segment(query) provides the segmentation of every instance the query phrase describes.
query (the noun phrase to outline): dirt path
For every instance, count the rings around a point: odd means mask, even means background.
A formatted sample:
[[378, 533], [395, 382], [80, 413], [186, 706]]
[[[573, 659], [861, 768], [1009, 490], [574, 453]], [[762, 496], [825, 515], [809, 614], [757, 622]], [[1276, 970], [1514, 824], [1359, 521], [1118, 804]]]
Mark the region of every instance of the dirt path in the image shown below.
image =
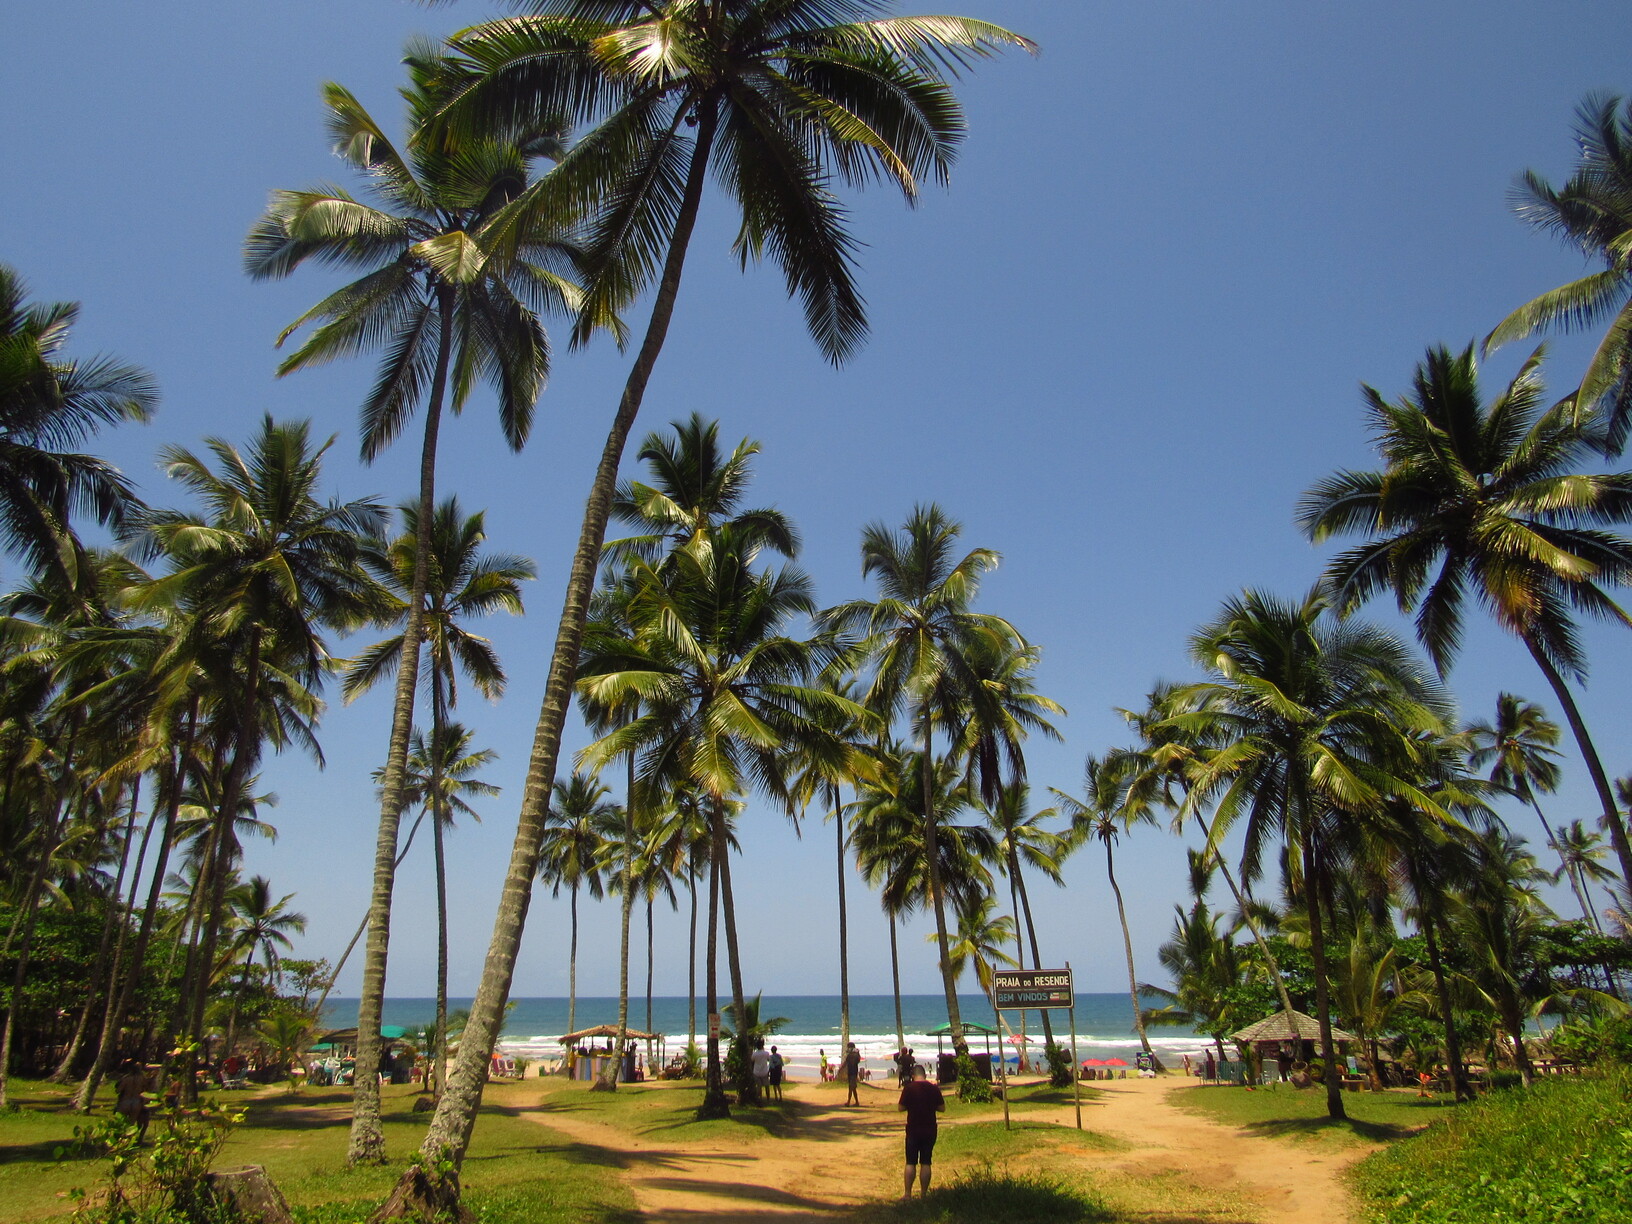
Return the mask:
[[[1084, 1126], [1128, 1144], [1127, 1149], [1106, 1154], [1097, 1161], [1101, 1170], [1148, 1182], [1179, 1181], [1219, 1200], [1214, 1210], [1199, 1212], [1192, 1207], [1148, 1208], [1139, 1214], [1150, 1221], [1230, 1220], [1264, 1224], [1341, 1224], [1351, 1218], [1353, 1204], [1340, 1172], [1374, 1149], [1360, 1144], [1335, 1150], [1313, 1144], [1261, 1137], [1180, 1109], [1174, 1094], [1231, 1090], [1194, 1087], [1195, 1081], [1166, 1076], [1158, 1080], [1129, 1079], [1097, 1084], [1098, 1100], [1084, 1111]], [[1067, 1110], [1053, 1119], [1067, 1126], [1073, 1123]]]
[[[544, 1108], [537, 1120], [575, 1142], [601, 1150], [607, 1163], [621, 1171], [644, 1220], [659, 1224], [704, 1221], [719, 1224], [833, 1218], [862, 1203], [876, 1202], [899, 1193], [900, 1123], [892, 1092], [877, 1087], [864, 1092], [862, 1108], [842, 1108], [837, 1095], [809, 1085], [790, 1089], [789, 1102], [767, 1122], [767, 1134], [678, 1143], [659, 1130], [632, 1137], [627, 1130], [595, 1121], [590, 1110]], [[1360, 1146], [1338, 1150], [1255, 1136], [1184, 1111], [1173, 1104], [1172, 1093], [1191, 1091], [1190, 1081], [1168, 1078], [1100, 1083], [1096, 1100], [1084, 1106], [1084, 1126], [1126, 1146], [1087, 1155], [1061, 1153], [1051, 1160], [1078, 1160], [1128, 1218], [1155, 1224], [1339, 1224], [1349, 1218], [1350, 1202], [1339, 1172], [1367, 1152]], [[1025, 1120], [1074, 1125], [1072, 1109], [1026, 1112]]]

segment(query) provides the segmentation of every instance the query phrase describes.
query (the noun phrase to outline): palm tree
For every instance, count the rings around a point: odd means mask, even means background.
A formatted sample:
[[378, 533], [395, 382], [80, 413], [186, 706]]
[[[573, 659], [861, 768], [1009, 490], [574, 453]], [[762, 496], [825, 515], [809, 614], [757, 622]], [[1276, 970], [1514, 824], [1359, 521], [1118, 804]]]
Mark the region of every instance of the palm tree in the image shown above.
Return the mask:
[[266, 417], [245, 453], [220, 437], [205, 440], [220, 470], [186, 449], [171, 446], [161, 453], [167, 472], [204, 503], [208, 515], [154, 510], [144, 517], [148, 546], [166, 555], [172, 570], [128, 596], [136, 608], [180, 607], [184, 618], [156, 662], [155, 672], [185, 674], [201, 664], [218, 671], [211, 683], [221, 709], [231, 760], [220, 783], [216, 822], [203, 879], [207, 892], [204, 932], [190, 989], [190, 1033], [199, 1034], [224, 906], [228, 863], [236, 842], [231, 829], [266, 734], [277, 741], [294, 734], [310, 744], [309, 724], [281, 717], [276, 701], [293, 702], [307, 720], [317, 712], [311, 692], [325, 674], [330, 656], [319, 630], [352, 627], [378, 612], [376, 590], [358, 563], [363, 540], [378, 535], [384, 514], [373, 500], [320, 502], [321, 460], [332, 440], [314, 448], [306, 422], [279, 424]]
[[1326, 570], [1339, 610], [1346, 613], [1385, 589], [1393, 592], [1402, 611], [1416, 608], [1416, 634], [1443, 675], [1461, 645], [1463, 597], [1470, 592], [1504, 628], [1522, 641], [1558, 698], [1593, 780], [1625, 880], [1632, 884], [1632, 849], [1606, 774], [1565, 677], [1583, 678], [1586, 667], [1570, 608], [1632, 624], [1605, 589], [1632, 576], [1632, 542], [1601, 528], [1632, 519], [1632, 474], [1590, 475], [1578, 470], [1599, 442], [1561, 406], [1543, 412], [1539, 348], [1496, 400], [1482, 405], [1472, 347], [1455, 356], [1441, 346], [1418, 366], [1412, 395], [1391, 403], [1370, 386], [1365, 391], [1374, 438], [1387, 467], [1380, 471], [1342, 471], [1318, 483], [1301, 498], [1297, 520], [1313, 541], [1345, 533], [1365, 533], [1367, 542], [1334, 558]]
[[304, 934], [307, 923], [306, 915], [286, 909], [295, 894], [287, 894], [273, 902], [270, 880], [257, 875], [229, 890], [228, 895], [233, 930], [226, 957], [227, 964], [240, 955], [244, 957], [240, 972], [238, 996], [233, 999], [223, 1046], [227, 1053], [232, 1053], [238, 1001], [249, 985], [255, 955], [258, 949], [263, 952], [269, 981], [275, 986], [278, 976], [279, 949], [293, 950], [290, 934]]
[[[725, 803], [756, 785], [787, 805], [792, 803], [784, 766], [788, 745], [842, 761], [849, 749], [827, 726], [847, 718], [866, 721], [870, 715], [853, 702], [810, 683], [833, 656], [832, 646], [821, 637], [803, 642], [780, 632], [789, 619], [815, 614], [808, 577], [791, 565], [775, 571], [755, 571], [756, 535], [727, 523], [716, 528], [707, 553], [688, 551], [672, 555], [673, 567], [664, 575], [638, 558], [629, 559], [621, 617], [587, 639], [579, 687], [591, 712], [626, 710], [638, 699], [639, 711], [582, 752], [584, 762], [596, 768], [619, 756], [640, 757], [641, 788], [678, 784], [696, 788], [708, 798], [712, 845], [712, 873], [721, 893], [733, 1001], [740, 1013], [744, 1000], [729, 868]], [[722, 1107], [717, 1042], [710, 1041], [708, 1111]]]
[[405, 793], [407, 804], [421, 807], [421, 818], [428, 814], [432, 821], [436, 899], [438, 916], [436, 1014], [431, 1055], [438, 1092], [445, 1080], [447, 1049], [448, 916], [444, 833], [453, 827], [455, 812], [479, 822], [480, 818], [467, 798], [497, 796], [501, 789], [472, 775], [498, 758], [492, 749], [471, 750], [472, 731], [457, 721], [444, 721], [428, 738], [417, 730], [411, 739]]
[[[284, 330], [279, 344], [307, 323], [319, 324], [278, 369], [281, 375], [380, 346], [386, 350], [373, 388], [362, 406], [362, 455], [370, 462], [396, 437], [423, 399], [425, 408], [419, 472], [418, 524], [387, 756], [359, 1020], [358, 1058], [364, 1067], [376, 1065], [387, 953], [392, 882], [422, 636], [435, 491], [436, 451], [445, 400], [458, 412], [479, 382], [489, 383], [498, 395], [501, 428], [512, 450], [524, 445], [549, 368], [549, 343], [536, 313], [575, 301], [575, 288], [558, 272], [572, 254], [553, 218], [506, 230], [504, 254], [494, 249], [493, 224], [528, 186], [538, 157], [560, 152], [553, 126], [509, 127], [480, 138], [454, 134], [435, 119], [444, 102], [442, 61], [426, 47], [411, 46], [407, 55], [411, 84], [405, 91], [410, 139], [404, 155], [357, 100], [337, 83], [324, 86], [326, 121], [337, 155], [365, 179], [378, 207], [337, 188], [273, 192], [269, 208], [245, 239], [245, 269], [258, 280], [287, 276], [307, 260], [365, 269], [363, 276], [329, 295]], [[384, 1157], [376, 1079], [358, 1075], [349, 1160], [376, 1162]]]
[[569, 954], [569, 1003], [568, 1032], [576, 1032], [575, 1013], [576, 991], [576, 958], [578, 939], [578, 893], [582, 887], [597, 901], [605, 894], [601, 871], [606, 843], [622, 835], [623, 812], [619, 805], [606, 801], [611, 789], [593, 777], [575, 771], [568, 780], [555, 782], [553, 801], [549, 809], [539, 868], [540, 878], [551, 887], [552, 896], [558, 896], [563, 885], [569, 892], [570, 931]]
[[[1468, 763], [1474, 769], [1490, 766], [1489, 779], [1532, 807], [1542, 825], [1549, 846], [1562, 857], [1563, 849], [1537, 798], [1537, 792], [1552, 794], [1556, 790], [1560, 774], [1555, 760], [1561, 730], [1547, 718], [1543, 708], [1508, 693], [1498, 693], [1496, 714], [1492, 723], [1472, 723], [1463, 731], [1469, 742]], [[1570, 878], [1585, 916], [1589, 909], [1572, 871]]]
[[858, 183], [881, 172], [912, 198], [924, 173], [945, 178], [963, 123], [945, 74], [1010, 46], [1033, 44], [993, 25], [953, 18], [856, 20], [878, 11], [875, 0], [837, 6], [826, 0], [727, 0], [718, 6], [659, 0], [637, 11], [618, 0], [537, 0], [528, 20], [495, 22], [464, 33], [454, 43], [472, 77], [449, 116], [477, 124], [561, 109], [594, 126], [550, 174], [511, 206], [519, 232], [526, 216], [573, 212], [561, 202], [594, 199], [603, 205], [588, 241], [589, 276], [577, 338], [613, 322], [613, 311], [655, 281], [652, 312], [596, 469], [572, 566], [503, 899], [453, 1094], [445, 1095], [423, 1145], [428, 1156], [462, 1160], [519, 945], [549, 782], [554, 774], [620, 460], [672, 319], [687, 252], [711, 166], [740, 210], [738, 253], [746, 261], [771, 253], [806, 306], [806, 320], [824, 354], [841, 362], [865, 335], [865, 315], [851, 280], [851, 240], [827, 175]]
[[[1016, 924], [1012, 916], [996, 914], [997, 904], [994, 897], [971, 894], [965, 897], [957, 907], [957, 937], [949, 949], [956, 975], [961, 978], [965, 970], [972, 966], [979, 986], [990, 1002], [995, 1000], [993, 989], [995, 967], [999, 965], [1013, 966], [1019, 963], [1005, 951], [1004, 944], [1015, 938]], [[932, 942], [936, 937], [931, 933], [925, 939]]]
[[878, 522], [862, 531], [863, 576], [877, 576], [881, 596], [875, 601], [857, 600], [823, 612], [823, 625], [838, 633], [859, 632], [864, 636], [858, 650], [872, 671], [862, 704], [891, 720], [904, 713], [919, 743], [918, 759], [925, 776], [919, 790], [929, 896], [935, 917], [941, 975], [956, 1054], [968, 1056], [948, 952], [948, 935], [937, 840], [937, 816], [932, 804], [933, 724], [964, 725], [982, 682], [976, 662], [1028, 648], [1006, 619], [970, 610], [982, 575], [999, 564], [998, 553], [978, 548], [957, 559], [955, 553], [961, 526], [933, 504], [916, 507], [899, 533]]
[[[1604, 853], [1601, 835], [1586, 829], [1583, 821], [1575, 820], [1561, 827], [1554, 843], [1561, 860], [1560, 872], [1553, 877], [1555, 884], [1561, 876], [1568, 876], [1585, 918], [1591, 923], [1594, 930], [1602, 931], [1602, 923], [1591, 901], [1589, 883], [1605, 884], [1616, 879], [1615, 874], [1600, 863]], [[1618, 792], [1625, 779], [1617, 779]]]
[[60, 449], [77, 444], [104, 425], [149, 419], [159, 396], [148, 373], [105, 357], [74, 361], [61, 356], [79, 312], [77, 303], [27, 304], [27, 288], [12, 268], [0, 263], [0, 546], [21, 556], [35, 570], [52, 572], [73, 586], [81, 551], [69, 520], [72, 511], [88, 511], [99, 525], [119, 529], [140, 504], [122, 474], [104, 460]]
[[1086, 802], [1061, 791], [1053, 790], [1064, 814], [1070, 818], [1073, 837], [1080, 844], [1093, 838], [1104, 846], [1108, 879], [1116, 902], [1123, 938], [1134, 1024], [1144, 1053], [1159, 1069], [1160, 1065], [1146, 1033], [1139, 997], [1140, 993], [1123, 896], [1114, 872], [1114, 845], [1122, 832], [1130, 832], [1134, 823], [1156, 823], [1149, 809], [1123, 802], [1130, 775], [1131, 759], [1112, 756], [1102, 761], [1091, 754], [1086, 758], [1083, 788]]
[[[1176, 697], [1201, 712], [1192, 719], [1221, 750], [1196, 767], [1197, 793], [1218, 793], [1213, 826], [1214, 848], [1239, 818], [1246, 817], [1243, 876], [1252, 880], [1267, 842], [1277, 834], [1286, 847], [1288, 867], [1307, 913], [1323, 1059], [1335, 1066], [1323, 904], [1326, 884], [1350, 822], [1392, 795], [1405, 795], [1425, 813], [1441, 810], [1407, 780], [1416, 756], [1414, 737], [1442, 735], [1449, 702], [1397, 639], [1371, 626], [1330, 622], [1328, 600], [1318, 589], [1296, 605], [1251, 591], [1226, 603], [1219, 617], [1196, 632], [1191, 643], [1192, 659], [1213, 679], [1179, 689]], [[1328, 1076], [1328, 1114], [1336, 1120], [1345, 1117], [1338, 1078]]]
[[1525, 172], [1516, 194], [1516, 210], [1522, 219], [1559, 237], [1592, 260], [1602, 260], [1604, 268], [1548, 292], [1517, 308], [1497, 325], [1484, 342], [1487, 351], [1555, 325], [1570, 331], [1594, 327], [1609, 319], [1609, 326], [1572, 398], [1578, 413], [1605, 408], [1608, 440], [1616, 454], [1622, 449], [1632, 418], [1632, 383], [1627, 357], [1632, 348], [1632, 105], [1606, 93], [1589, 95], [1577, 110], [1576, 141], [1578, 156], [1576, 171], [1562, 188], [1555, 188], [1533, 171]]

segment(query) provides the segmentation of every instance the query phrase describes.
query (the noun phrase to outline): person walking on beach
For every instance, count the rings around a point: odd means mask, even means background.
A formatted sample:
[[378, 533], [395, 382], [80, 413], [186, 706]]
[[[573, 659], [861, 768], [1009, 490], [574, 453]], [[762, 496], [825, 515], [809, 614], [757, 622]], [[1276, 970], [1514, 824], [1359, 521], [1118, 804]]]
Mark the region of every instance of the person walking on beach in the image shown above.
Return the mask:
[[844, 1055], [841, 1066], [845, 1076], [847, 1087], [846, 1105], [859, 1105], [858, 1086], [860, 1071], [861, 1057], [855, 1043], [851, 1041]]
[[928, 1082], [925, 1068], [914, 1067], [911, 1079], [903, 1085], [898, 1102], [898, 1111], [906, 1112], [904, 1198], [911, 1199], [915, 1171], [919, 1184], [921, 1197], [927, 1195], [930, 1187], [932, 1168], [932, 1157], [938, 1131], [937, 1115], [945, 1111], [945, 1099], [939, 1087]]

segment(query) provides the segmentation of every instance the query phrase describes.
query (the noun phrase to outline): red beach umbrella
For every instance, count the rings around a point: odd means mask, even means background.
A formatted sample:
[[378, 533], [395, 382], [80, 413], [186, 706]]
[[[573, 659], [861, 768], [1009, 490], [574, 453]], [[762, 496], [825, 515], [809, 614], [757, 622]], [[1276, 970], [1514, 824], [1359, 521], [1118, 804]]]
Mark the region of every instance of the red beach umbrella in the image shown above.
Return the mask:
[[1124, 1067], [1129, 1065], [1126, 1060], [1119, 1058], [1112, 1058], [1104, 1061], [1102, 1065], [1109, 1066], [1119, 1066]]

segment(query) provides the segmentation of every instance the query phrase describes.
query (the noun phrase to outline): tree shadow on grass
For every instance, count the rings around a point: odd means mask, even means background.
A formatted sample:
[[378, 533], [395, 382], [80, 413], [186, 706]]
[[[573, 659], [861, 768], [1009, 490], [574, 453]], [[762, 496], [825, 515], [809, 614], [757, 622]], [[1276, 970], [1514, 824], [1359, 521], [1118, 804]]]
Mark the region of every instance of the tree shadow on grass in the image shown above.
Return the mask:
[[1325, 1116], [1271, 1119], [1241, 1123], [1241, 1130], [1258, 1137], [1283, 1137], [1317, 1133], [1330, 1130], [1347, 1131], [1371, 1142], [1386, 1142], [1401, 1139], [1417, 1133], [1421, 1130], [1421, 1126], [1366, 1121], [1352, 1118], [1341, 1120], [1335, 1120]]

